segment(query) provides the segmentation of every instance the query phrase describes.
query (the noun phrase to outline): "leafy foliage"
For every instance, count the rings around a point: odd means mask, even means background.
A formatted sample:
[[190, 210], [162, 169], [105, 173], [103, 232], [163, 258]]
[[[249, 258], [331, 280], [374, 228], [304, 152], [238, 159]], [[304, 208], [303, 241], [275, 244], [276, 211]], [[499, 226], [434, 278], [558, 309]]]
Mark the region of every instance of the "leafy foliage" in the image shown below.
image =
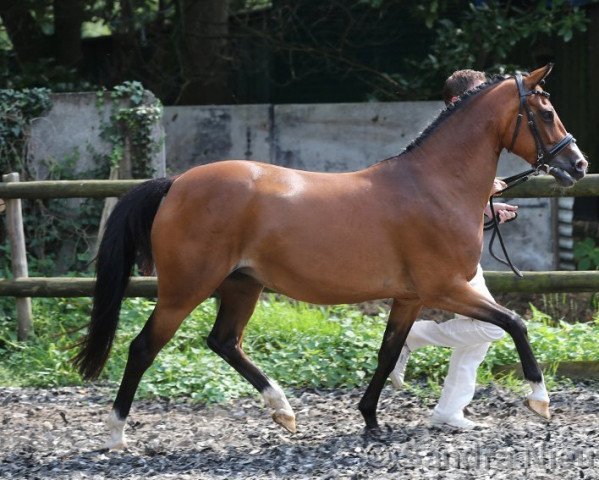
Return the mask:
[[[90, 261], [94, 253], [97, 231], [103, 203], [100, 199], [48, 199], [23, 202], [25, 235], [27, 246], [30, 274], [53, 275], [69, 272], [85, 273], [90, 271]], [[109, 92], [102, 90], [98, 93], [98, 107], [102, 107], [107, 96], [111, 101], [109, 120], [101, 125], [101, 137], [111, 144], [111, 153], [106, 156], [96, 154], [97, 167], [90, 171], [78, 172], [76, 167], [78, 152], [59, 161], [46, 161], [48, 180], [73, 180], [85, 178], [107, 178], [110, 167], [119, 164], [125, 154], [129, 155], [133, 178], [146, 178], [153, 175], [151, 157], [162, 146], [162, 140], [154, 140], [153, 129], [162, 117], [162, 106], [160, 101], [148, 96], [140, 82], [126, 82]], [[0, 164], [3, 172], [20, 171], [22, 181], [33, 179], [26, 162], [26, 146], [30, 121], [42, 115], [51, 107], [50, 91], [46, 89], [28, 89], [24, 90], [0, 90]], [[7, 244], [1, 244], [0, 253], [10, 260], [10, 252]], [[0, 275], [9, 276], [9, 262], [3, 263]]]
[[524, 6], [520, 3], [491, 0], [475, 5], [471, 3], [456, 20], [443, 16], [442, 7], [434, 0], [426, 4], [421, 4], [418, 9], [430, 29], [434, 24], [436, 31], [436, 38], [431, 47], [427, 57], [409, 62], [412, 68], [411, 74], [395, 76], [396, 80], [406, 87], [411, 86], [414, 95], [423, 98], [430, 96], [447, 77], [456, 70], [468, 68], [496, 73], [518, 70], [522, 67], [508, 61], [517, 46], [526, 42], [527, 47], [537, 41], [541, 36], [545, 38], [556, 37], [565, 42], [570, 41], [577, 32], [585, 32], [588, 22], [584, 10], [571, 6], [570, 2], [561, 0], [549, 2], [542, 1], [530, 2]]
[[[95, 232], [101, 206], [101, 201], [90, 199], [77, 202], [77, 208], [74, 208], [74, 201], [65, 199], [23, 201], [25, 235], [29, 254], [30, 272], [34, 274], [55, 274], [57, 269], [61, 271], [84, 269], [89, 261], [89, 253]], [[50, 90], [42, 88], [19, 90], [0, 90], [0, 170], [4, 173], [16, 171], [20, 173], [22, 182], [33, 179], [26, 160], [29, 131], [31, 121], [43, 115], [51, 106]], [[48, 179], [72, 179], [98, 175], [102, 172], [101, 166], [97, 171], [76, 175], [74, 167], [76, 155], [66, 158], [59, 164], [47, 161]], [[70, 246], [73, 258], [62, 258], [62, 265], [56, 265], [61, 253]], [[10, 259], [10, 252], [7, 244], [0, 244], [0, 252], [6, 259]], [[3, 262], [1, 276], [9, 276], [8, 267], [10, 262]]]
[[[358, 92], [354, 101], [367, 95], [389, 99], [397, 92], [405, 99], [435, 98], [439, 82], [455, 69], [467, 67], [494, 71], [510, 68], [508, 60], [517, 44], [525, 44], [528, 49], [541, 35], [543, 43], [552, 37], [567, 42], [586, 28], [585, 8], [573, 7], [581, 2], [536, 0], [531, 2], [432, 0], [411, 3], [398, 0], [332, 0], [317, 2], [313, 0], [210, 0], [214, 6], [228, 6], [229, 28], [214, 37], [205, 30], [219, 23], [213, 18], [201, 18], [201, 10], [190, 9], [188, 0], [101, 0], [80, 3], [80, 12], [68, 16], [71, 27], [82, 31], [82, 38], [64, 38], [56, 21], [57, 2], [21, 0], [21, 17], [5, 15], [0, 26], [0, 84], [16, 88], [43, 84], [60, 91], [115, 84], [130, 78], [140, 79], [165, 102], [177, 102], [186, 82], [198, 80], [184, 72], [194, 60], [210, 54], [211, 75], [225, 69], [231, 101], [265, 102], [266, 90], [277, 91], [277, 85], [333, 81], [336, 76], [344, 79], [338, 85]], [[58, 47], [64, 42], [82, 57], [76, 62], [61, 62]], [[189, 38], [186, 26], [197, 21], [205, 27], [199, 35], [193, 28]], [[30, 43], [19, 48], [18, 38], [32, 32]], [[205, 48], [213, 41], [227, 45], [222, 49]], [[208, 77], [202, 88], [211, 89], [216, 84]], [[204, 35], [202, 41], [190, 44], [190, 39]], [[309, 88], [310, 97], [318, 96], [318, 89]], [[435, 34], [436, 40], [427, 53], [429, 42]], [[248, 89], [255, 92], [244, 99]], [[411, 62], [402, 61], [411, 56]]]
[[589, 237], [588, 237], [583, 240], [575, 243], [573, 250], [574, 256], [578, 263], [577, 266], [579, 270], [595, 270], [599, 269], [599, 245], [596, 245], [595, 240]]
[[20, 172], [23, 176], [28, 176], [25, 158], [25, 146], [30, 122], [41, 115], [51, 107], [50, 90], [43, 88], [31, 88], [33, 89], [16, 90], [8, 89], [0, 90], [0, 173]]
[[[54, 199], [22, 200], [23, 222], [26, 242], [29, 274], [33, 276], [52, 276], [69, 273], [71, 275], [83, 275], [91, 273], [90, 261], [93, 257], [99, 221], [104, 202], [98, 198], [82, 199], [74, 199], [60, 198]], [[74, 163], [77, 157], [65, 158], [62, 163], [47, 162], [48, 180], [73, 180], [85, 178], [104, 177], [108, 176], [108, 168], [100, 166], [92, 171], [75, 173]], [[9, 244], [5, 242], [0, 245], [0, 254], [7, 260], [0, 266], [0, 277], [10, 277], [9, 269], [11, 256]]]
[[[376, 365], [377, 354], [385, 324], [386, 313], [381, 312], [378, 316], [367, 316], [351, 306], [317, 307], [281, 300], [271, 294], [261, 300], [244, 336], [244, 349], [256, 364], [285, 388], [325, 388], [362, 387], [368, 382]], [[81, 328], [87, 323], [90, 307], [89, 299], [44, 300], [34, 301], [37, 338], [29, 343], [18, 343], [15, 338], [13, 321], [0, 311], [0, 385], [79, 385], [81, 381], [68, 362], [75, 352], [67, 348], [74, 344]], [[253, 388], [219, 357], [206, 347], [205, 340], [214, 322], [215, 302], [211, 300], [200, 305], [183, 324], [175, 337], [160, 354], [140, 385], [140, 396], [186, 396], [202, 402], [217, 402], [240, 396], [254, 394]], [[529, 328], [532, 344], [540, 361], [555, 362], [562, 360], [591, 360], [599, 357], [599, 314], [592, 323], [571, 325], [563, 323], [552, 324], [537, 310]], [[140, 330], [153, 308], [153, 302], [140, 299], [130, 299], [125, 302], [116, 343], [102, 378], [113, 383], [120, 382], [126, 360], [129, 343]], [[450, 349], [430, 347], [412, 353], [407, 372], [408, 378], [427, 377], [435, 390], [444, 378]], [[491, 370], [496, 365], [517, 362], [517, 355], [511, 339], [505, 338], [492, 346], [479, 373], [482, 380], [492, 380]]]
[[[41, 59], [34, 63], [30, 63], [26, 64], [18, 71], [12, 68], [0, 68], [0, 86], [16, 90], [23, 90], [36, 88], [37, 85], [42, 85], [49, 88], [54, 92], [62, 92], [85, 91], [93, 88], [93, 84], [89, 81], [83, 78], [75, 68], [69, 68], [58, 65], [54, 65], [52, 59]], [[10, 64], [10, 54], [0, 47], [0, 64], [5, 63]], [[3, 61], [2, 56], [9, 57]]]

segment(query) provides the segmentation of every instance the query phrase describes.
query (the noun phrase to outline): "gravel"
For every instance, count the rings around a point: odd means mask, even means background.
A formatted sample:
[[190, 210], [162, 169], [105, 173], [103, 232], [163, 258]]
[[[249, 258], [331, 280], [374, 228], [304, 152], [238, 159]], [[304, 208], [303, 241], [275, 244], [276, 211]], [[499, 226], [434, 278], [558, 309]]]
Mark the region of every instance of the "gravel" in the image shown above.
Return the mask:
[[553, 419], [549, 422], [535, 416], [523, 406], [523, 399], [512, 392], [492, 386], [479, 389], [468, 413], [469, 417], [486, 426], [467, 432], [429, 426], [428, 419], [434, 402], [385, 387], [378, 412], [383, 431], [376, 435], [364, 435], [362, 419], [356, 407], [363, 391], [353, 390], [287, 392], [297, 416], [298, 434], [290, 434], [274, 424], [259, 398], [243, 398], [224, 405], [205, 406], [182, 401], [155, 400], [135, 401], [127, 428], [129, 448], [122, 452], [101, 450], [108, 433], [104, 423], [115, 391], [111, 388], [99, 386], [46, 389], [0, 388], [0, 478], [78, 479], [82, 478], [179, 479], [313, 478], [334, 479], [348, 478], [441, 479], [599, 479], [599, 384], [581, 383], [551, 392]]

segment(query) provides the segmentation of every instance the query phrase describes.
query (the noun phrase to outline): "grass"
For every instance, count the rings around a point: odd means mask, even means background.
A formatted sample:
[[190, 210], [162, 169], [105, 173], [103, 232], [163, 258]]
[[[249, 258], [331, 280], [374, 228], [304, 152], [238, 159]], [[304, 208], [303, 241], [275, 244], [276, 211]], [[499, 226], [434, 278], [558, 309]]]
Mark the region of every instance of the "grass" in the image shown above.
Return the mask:
[[[286, 389], [303, 387], [326, 388], [365, 387], [376, 365], [377, 354], [385, 324], [386, 313], [368, 317], [352, 306], [319, 307], [283, 300], [270, 294], [261, 300], [244, 336], [244, 351], [270, 376]], [[90, 307], [89, 299], [34, 299], [36, 338], [26, 343], [17, 341], [14, 334], [13, 308], [7, 300], [0, 304], [0, 385], [45, 387], [82, 384], [69, 362], [75, 351], [70, 348], [82, 333], [79, 329], [87, 323]], [[200, 402], [217, 402], [254, 393], [253, 388], [219, 357], [207, 348], [205, 339], [211, 329], [215, 313], [215, 302], [211, 300], [199, 306], [184, 323], [173, 340], [166, 346], [145, 376], [139, 390], [139, 396], [186, 396]], [[591, 323], [571, 324], [555, 322], [537, 310], [533, 310], [533, 318], [528, 324], [531, 341], [539, 362], [599, 359], [599, 313]], [[123, 306], [120, 325], [113, 351], [101, 379], [119, 384], [124, 367], [129, 343], [139, 331], [152, 310], [152, 302], [142, 299], [127, 299]], [[427, 377], [434, 392], [445, 376], [450, 349], [429, 347], [413, 353], [407, 372], [407, 378]], [[505, 338], [492, 346], [479, 372], [479, 381], [486, 382], [493, 380], [491, 371], [494, 366], [519, 361], [511, 338]]]

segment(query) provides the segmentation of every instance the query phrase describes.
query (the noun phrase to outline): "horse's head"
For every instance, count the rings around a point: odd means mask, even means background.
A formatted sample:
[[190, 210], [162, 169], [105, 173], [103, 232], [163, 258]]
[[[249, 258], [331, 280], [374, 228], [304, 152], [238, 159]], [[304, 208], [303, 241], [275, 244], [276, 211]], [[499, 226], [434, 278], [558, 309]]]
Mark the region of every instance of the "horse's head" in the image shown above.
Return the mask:
[[567, 132], [549, 100], [549, 94], [543, 90], [540, 86], [551, 71], [554, 65], [550, 64], [532, 72], [527, 76], [516, 75], [514, 79], [518, 101], [518, 113], [510, 119], [504, 135], [504, 145], [509, 145], [508, 150], [512, 151], [523, 158], [537, 169], [545, 171], [553, 176], [561, 186], [568, 187], [572, 185], [586, 174], [588, 163], [579, 149], [573, 136]]

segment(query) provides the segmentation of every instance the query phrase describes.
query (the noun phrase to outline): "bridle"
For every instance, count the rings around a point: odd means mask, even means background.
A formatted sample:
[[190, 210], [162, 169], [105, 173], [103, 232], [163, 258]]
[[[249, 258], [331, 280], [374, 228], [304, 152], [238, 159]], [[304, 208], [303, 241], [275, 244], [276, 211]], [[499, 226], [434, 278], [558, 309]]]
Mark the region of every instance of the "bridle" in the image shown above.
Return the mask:
[[[526, 181], [533, 175], [538, 175], [540, 171], [551, 172], [555, 167], [551, 166], [551, 161], [567, 146], [572, 143], [576, 143], [576, 139], [569, 132], [548, 150], [541, 138], [534, 114], [527, 102], [527, 97], [534, 95], [539, 95], [549, 98], [550, 94], [544, 91], [539, 91], [534, 89], [527, 91], [524, 87], [522, 75], [518, 73], [514, 76], [518, 90], [519, 100], [519, 109], [516, 124], [508, 151], [512, 151], [519, 133], [524, 111], [527, 117], [527, 123], [536, 145], [537, 159], [533, 168], [502, 180], [508, 186], [494, 195], [500, 194], [517, 185]], [[507, 252], [499, 227], [494, 208], [492, 195], [489, 200], [492, 219], [483, 226], [485, 230], [493, 229], [493, 233], [489, 243], [489, 251], [492, 257], [498, 261], [510, 267], [513, 272], [519, 277], [523, 276], [519, 269], [513, 265]], [[493, 244], [496, 236], [498, 237], [506, 259], [498, 258], [493, 251]]]
[[552, 168], [550, 162], [567, 146], [571, 143], [576, 143], [576, 139], [568, 132], [564, 137], [550, 149], [548, 151], [540, 136], [536, 121], [535, 116], [527, 102], [527, 97], [533, 95], [540, 95], [549, 98], [550, 94], [544, 91], [539, 91], [534, 89], [527, 91], [525, 90], [522, 75], [517, 72], [515, 79], [520, 101], [517, 119], [510, 146], [507, 150], [511, 152], [518, 136], [523, 116], [522, 111], [524, 110], [528, 120], [527, 124], [535, 141], [537, 153], [537, 159], [533, 171], [536, 172], [543, 169], [548, 174]]

